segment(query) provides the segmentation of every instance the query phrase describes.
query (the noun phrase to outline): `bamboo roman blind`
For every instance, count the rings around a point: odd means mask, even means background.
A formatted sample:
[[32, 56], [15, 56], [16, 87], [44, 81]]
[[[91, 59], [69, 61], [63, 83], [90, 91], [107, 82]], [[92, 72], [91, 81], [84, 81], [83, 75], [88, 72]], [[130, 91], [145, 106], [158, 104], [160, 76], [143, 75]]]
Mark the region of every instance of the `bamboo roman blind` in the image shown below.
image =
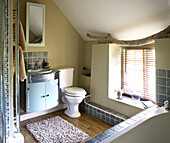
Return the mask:
[[138, 49], [128, 48], [124, 48], [122, 52], [122, 87], [126, 95], [127, 94], [137, 94], [141, 96], [142, 98], [150, 100], [155, 101], [155, 50], [150, 48], [142, 48]]

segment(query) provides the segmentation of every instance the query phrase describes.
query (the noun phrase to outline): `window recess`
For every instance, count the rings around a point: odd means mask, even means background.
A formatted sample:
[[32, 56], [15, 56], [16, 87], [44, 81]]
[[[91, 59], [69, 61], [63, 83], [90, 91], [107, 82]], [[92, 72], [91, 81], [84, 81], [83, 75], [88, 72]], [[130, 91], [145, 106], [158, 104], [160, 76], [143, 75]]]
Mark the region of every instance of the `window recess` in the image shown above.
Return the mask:
[[126, 95], [128, 95], [135, 94], [140, 95], [143, 100], [150, 100], [154, 102], [156, 101], [155, 84], [155, 50], [151, 45], [148, 49], [148, 45], [146, 49], [146, 47], [134, 48], [123, 48], [122, 51], [122, 88], [124, 91]]

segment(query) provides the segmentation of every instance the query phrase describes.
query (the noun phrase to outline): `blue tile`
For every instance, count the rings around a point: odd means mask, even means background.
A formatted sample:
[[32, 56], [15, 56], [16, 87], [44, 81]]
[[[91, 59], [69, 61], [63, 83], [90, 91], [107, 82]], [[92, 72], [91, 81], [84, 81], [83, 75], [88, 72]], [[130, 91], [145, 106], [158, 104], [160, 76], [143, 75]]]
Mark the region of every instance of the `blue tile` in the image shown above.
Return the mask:
[[115, 118], [114, 122], [114, 125], [117, 125], [117, 120]]
[[159, 85], [156, 85], [156, 93], [159, 93]]
[[94, 108], [92, 111], [92, 115], [95, 116], [96, 116], [96, 110]]
[[28, 56], [29, 58], [32, 57], [32, 52], [28, 52]]
[[27, 58], [28, 56], [27, 52], [22, 53], [24, 54], [24, 58]]
[[159, 101], [159, 94], [156, 94], [156, 100]]
[[166, 85], [166, 78], [159, 78], [159, 85], [167, 86]]
[[90, 109], [90, 113], [92, 116], [92, 109]]
[[167, 87], [167, 95], [169, 95], [170, 97], [170, 87]]
[[110, 113], [109, 115], [109, 119], [113, 118], [113, 117]]
[[164, 77], [166, 77], [166, 70], [163, 69], [159, 69], [159, 76]]
[[116, 124], [116, 125], [120, 123], [117, 119]]
[[92, 110], [92, 108], [93, 107], [89, 106], [89, 109]]
[[96, 112], [96, 117], [100, 119], [100, 113], [98, 112]]
[[110, 123], [110, 124], [114, 125], [114, 119], [112, 118], [111, 117], [109, 121]]
[[103, 133], [99, 133], [101, 134], [96, 135], [94, 138], [100, 141], [101, 141], [107, 138], [107, 135]]
[[170, 70], [167, 70], [167, 77], [170, 78]]
[[156, 84], [159, 84], [159, 77], [157, 77], [156, 80]]
[[116, 132], [110, 129], [107, 130], [103, 132], [103, 133], [107, 135], [108, 136], [110, 136], [116, 133]]
[[170, 86], [170, 79], [167, 79], [167, 86]]
[[102, 116], [103, 112], [104, 111], [99, 110], [100, 115]]
[[115, 117], [115, 120], [119, 121], [119, 118], [117, 117]]
[[159, 69], [156, 69], [156, 76], [159, 76]]
[[86, 112], [89, 113], [90, 111], [90, 110], [88, 106], [87, 105]]
[[97, 108], [97, 113], [100, 114], [102, 112], [98, 109]]
[[34, 58], [38, 57], [38, 56], [37, 52], [33, 52], [32, 55]]
[[120, 126], [116, 125], [111, 128], [109, 128], [116, 132], [120, 131], [122, 128]]
[[88, 140], [83, 143], [99, 143], [100, 141], [94, 138], [92, 138]]
[[44, 52], [43, 55], [44, 57], [48, 57], [48, 52]]
[[160, 86], [158, 86], [158, 93], [163, 94], [165, 95], [166, 93], [166, 87]]
[[106, 114], [101, 114], [102, 117], [100, 118], [105, 121], [106, 116], [104, 115]]
[[106, 122], [109, 122], [109, 115], [106, 115]]
[[166, 100], [166, 96], [162, 95], [159, 95], [159, 102], [162, 103]]
[[120, 117], [118, 121], [119, 121], [120, 124], [121, 120]]

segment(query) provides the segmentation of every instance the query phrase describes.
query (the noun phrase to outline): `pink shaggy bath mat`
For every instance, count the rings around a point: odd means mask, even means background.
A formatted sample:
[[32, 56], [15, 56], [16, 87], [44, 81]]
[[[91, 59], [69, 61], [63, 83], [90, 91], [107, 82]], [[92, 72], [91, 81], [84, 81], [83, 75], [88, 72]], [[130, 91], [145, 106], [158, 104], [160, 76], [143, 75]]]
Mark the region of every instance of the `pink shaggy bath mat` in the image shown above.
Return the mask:
[[58, 116], [57, 116], [55, 117], [54, 117], [37, 122], [28, 124], [26, 125], [27, 129], [31, 132], [37, 141], [41, 143], [76, 143], [80, 142], [85, 139], [89, 137], [88, 134], [85, 133], [80, 130], [73, 125], [62, 118]]

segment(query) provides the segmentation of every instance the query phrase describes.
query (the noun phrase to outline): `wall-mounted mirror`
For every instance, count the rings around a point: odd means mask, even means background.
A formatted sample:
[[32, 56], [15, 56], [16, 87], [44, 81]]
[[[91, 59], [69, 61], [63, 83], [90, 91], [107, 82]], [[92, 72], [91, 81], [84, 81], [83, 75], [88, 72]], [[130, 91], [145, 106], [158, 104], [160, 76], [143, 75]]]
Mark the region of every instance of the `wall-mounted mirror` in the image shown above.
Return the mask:
[[27, 14], [26, 31], [26, 40], [27, 46], [38, 47], [46, 46], [45, 45], [45, 5], [38, 4], [27, 2]]

